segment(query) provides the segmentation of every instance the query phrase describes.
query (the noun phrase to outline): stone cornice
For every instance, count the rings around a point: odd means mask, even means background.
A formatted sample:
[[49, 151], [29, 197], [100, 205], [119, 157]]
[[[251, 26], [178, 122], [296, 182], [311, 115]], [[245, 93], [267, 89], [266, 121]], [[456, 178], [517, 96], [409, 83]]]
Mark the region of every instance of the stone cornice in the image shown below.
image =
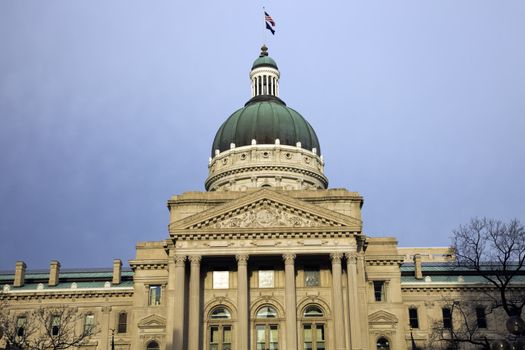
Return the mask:
[[168, 263], [168, 261], [164, 259], [154, 260], [143, 260], [138, 259], [134, 260], [129, 260], [129, 264], [133, 271], [138, 270], [163, 270], [167, 269]]
[[365, 260], [367, 265], [375, 266], [388, 265], [400, 265], [402, 264], [404, 260], [404, 256], [400, 255], [374, 255], [372, 256], [365, 256]]
[[216, 229], [204, 230], [183, 230], [170, 233], [172, 239], [177, 240], [235, 240], [258, 239], [273, 239], [296, 238], [304, 239], [311, 238], [349, 238], [360, 233], [348, 231], [348, 228], [328, 228], [324, 229], [316, 228], [261, 228], [256, 231], [252, 229], [230, 229], [226, 232], [221, 232]]
[[117, 288], [106, 288], [84, 289], [77, 289], [73, 290], [69, 289], [37, 290], [15, 290], [7, 292], [4, 292], [4, 297], [9, 300], [36, 300], [55, 299], [53, 300], [62, 299], [88, 299], [95, 298], [118, 297], [127, 297], [132, 298], [134, 291], [133, 287], [119, 287]]

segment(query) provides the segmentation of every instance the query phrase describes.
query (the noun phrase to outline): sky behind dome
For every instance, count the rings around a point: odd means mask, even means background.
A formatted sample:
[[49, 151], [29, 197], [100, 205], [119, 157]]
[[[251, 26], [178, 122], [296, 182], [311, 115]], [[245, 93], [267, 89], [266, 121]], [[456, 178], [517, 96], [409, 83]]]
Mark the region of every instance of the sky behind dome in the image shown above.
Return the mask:
[[[371, 236], [395, 236], [401, 246], [448, 246], [452, 229], [476, 216], [525, 219], [525, 40], [525, 2], [521, 0], [430, 0], [294, 2], [290, 1], [133, 1], [27, 1], [0, 1], [0, 269], [13, 269], [17, 260], [24, 260], [30, 268], [47, 268], [51, 259], [58, 259], [64, 268], [110, 266], [113, 258], [132, 259], [136, 242], [167, 239], [168, 210], [165, 202], [173, 195], [188, 191], [203, 191], [212, 140], [221, 123], [250, 98], [248, 72], [264, 41], [281, 70], [280, 95], [287, 105], [299, 111], [317, 131], [325, 161], [325, 171], [332, 188], [347, 188], [364, 196], [364, 232]], [[263, 4], [278, 24], [275, 37], [264, 30], [262, 11]]]

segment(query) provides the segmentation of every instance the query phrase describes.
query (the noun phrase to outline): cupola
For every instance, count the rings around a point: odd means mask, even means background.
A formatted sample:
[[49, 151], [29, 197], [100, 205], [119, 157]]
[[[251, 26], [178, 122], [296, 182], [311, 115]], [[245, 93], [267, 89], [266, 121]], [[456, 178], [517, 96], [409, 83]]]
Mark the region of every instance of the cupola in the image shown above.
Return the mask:
[[328, 181], [323, 172], [324, 164], [318, 139], [314, 129], [300, 113], [289, 107], [278, 97], [280, 74], [276, 63], [268, 54], [268, 47], [262, 46], [260, 56], [254, 61], [250, 74], [252, 98], [241, 108], [233, 113], [219, 128], [214, 138], [209, 165], [209, 175], [205, 184], [206, 189], [210, 191], [239, 190], [261, 187], [277, 187], [283, 189], [327, 189]]

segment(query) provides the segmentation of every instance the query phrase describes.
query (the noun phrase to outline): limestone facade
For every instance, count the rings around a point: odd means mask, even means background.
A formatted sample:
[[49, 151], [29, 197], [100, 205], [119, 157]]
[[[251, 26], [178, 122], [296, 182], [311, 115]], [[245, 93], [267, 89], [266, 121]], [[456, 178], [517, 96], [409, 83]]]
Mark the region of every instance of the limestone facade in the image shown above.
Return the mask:
[[[207, 192], [189, 192], [174, 196], [168, 201], [169, 215], [168, 233], [165, 240], [137, 243], [135, 258], [129, 262], [130, 270], [117, 259], [110, 270], [64, 270], [58, 261], [52, 261], [48, 271], [27, 270], [25, 263], [17, 262], [14, 271], [0, 273], [0, 282], [9, 312], [15, 318], [42, 306], [64, 305], [76, 308], [80, 314], [94, 316], [98, 331], [84, 347], [90, 350], [110, 350], [113, 332], [115, 350], [274, 350], [319, 349], [342, 350], [408, 349], [414, 340], [420, 347], [429, 343], [432, 325], [446, 322], [444, 310], [453, 300], [478, 299], [491, 287], [480, 277], [452, 268], [453, 252], [446, 248], [398, 248], [396, 239], [391, 237], [371, 237], [364, 233], [361, 212], [364, 200], [358, 193], [342, 189], [329, 189], [319, 150], [302, 148], [301, 140], [286, 143], [274, 138], [271, 143], [235, 145], [215, 152], [209, 163], [209, 175], [205, 185]], [[268, 124], [265, 128], [271, 135], [278, 134], [274, 125], [290, 127], [283, 135], [307, 135], [310, 145], [319, 145], [313, 130], [295, 111], [286, 111], [281, 100], [277, 100], [279, 73], [275, 63], [264, 50], [251, 73], [252, 92], [262, 109], [281, 108], [283, 114], [273, 114], [272, 118], [295, 118], [296, 123]], [[486, 314], [484, 333], [495, 338], [503, 329], [502, 314]], [[258, 88], [265, 83], [272, 82], [271, 89]], [[217, 145], [224, 148], [225, 142], [221, 137]], [[264, 93], [276, 95], [264, 101]]]

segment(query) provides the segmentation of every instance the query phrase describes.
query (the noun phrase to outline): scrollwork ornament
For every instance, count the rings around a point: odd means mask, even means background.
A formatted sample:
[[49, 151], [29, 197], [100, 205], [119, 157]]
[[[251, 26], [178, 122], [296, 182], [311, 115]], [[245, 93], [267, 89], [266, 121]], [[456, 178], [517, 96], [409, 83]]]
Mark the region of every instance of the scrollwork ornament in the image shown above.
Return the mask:
[[187, 259], [188, 258], [184, 255], [175, 255], [174, 259], [176, 266], [184, 266], [185, 262]]
[[343, 258], [343, 253], [339, 252], [333, 252], [335, 253], [331, 253], [330, 256], [333, 263], [337, 263], [340, 264], [341, 262], [342, 256]]
[[237, 254], [236, 257], [236, 259], [238, 263], [238, 265], [247, 265], [248, 259], [249, 259], [249, 255], [247, 254]]
[[202, 256], [200, 255], [191, 255], [193, 256], [189, 256], [188, 259], [190, 260], [191, 264], [200, 264], [201, 260], [202, 260]]
[[345, 253], [345, 254], [347, 261], [348, 264], [354, 264], [354, 266], [357, 262], [357, 254], [355, 252], [351, 252], [349, 253]]
[[285, 264], [294, 264], [294, 261], [296, 257], [296, 254], [292, 253], [285, 253], [287, 254], [283, 254], [283, 259], [285, 262]]

